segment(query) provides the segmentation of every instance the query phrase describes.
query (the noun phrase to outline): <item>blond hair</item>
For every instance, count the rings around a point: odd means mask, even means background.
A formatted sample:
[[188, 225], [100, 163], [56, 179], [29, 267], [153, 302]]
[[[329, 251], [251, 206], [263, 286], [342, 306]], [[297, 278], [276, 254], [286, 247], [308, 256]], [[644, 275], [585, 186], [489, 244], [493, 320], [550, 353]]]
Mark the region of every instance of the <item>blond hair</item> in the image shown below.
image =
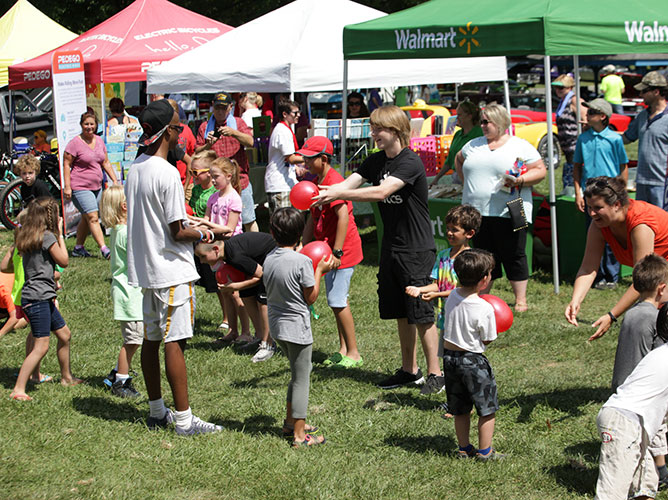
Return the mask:
[[263, 97], [255, 92], [245, 92], [240, 95], [240, 99], [247, 98], [249, 103], [250, 103], [260, 108], [263, 106]]
[[241, 193], [240, 180], [240, 168], [238, 164], [235, 160], [224, 157], [218, 157], [211, 165], [211, 170], [216, 169], [225, 175], [231, 177], [230, 182], [235, 190], [239, 193]]
[[370, 126], [392, 130], [398, 137], [403, 148], [409, 146], [410, 140], [410, 122], [405, 112], [396, 106], [384, 106], [374, 110], [371, 114], [370, 119]]
[[488, 120], [492, 122], [499, 130], [499, 132], [502, 136], [508, 128], [509, 129], [511, 125], [511, 117], [506, 108], [496, 103], [488, 104], [483, 111]]
[[199, 161], [205, 164], [209, 169], [213, 162], [217, 159], [217, 155], [214, 150], [205, 150], [195, 154], [192, 158], [191, 166], [195, 161]]
[[34, 171], [36, 175], [40, 173], [41, 169], [41, 163], [39, 159], [35, 156], [31, 154], [25, 154], [20, 156], [16, 164], [15, 168], [15, 172], [19, 174], [24, 171]]
[[126, 202], [126, 199], [123, 187], [119, 185], [113, 185], [103, 192], [100, 204], [100, 219], [105, 226], [109, 228], [112, 228], [121, 223], [125, 218], [125, 210], [123, 206]]

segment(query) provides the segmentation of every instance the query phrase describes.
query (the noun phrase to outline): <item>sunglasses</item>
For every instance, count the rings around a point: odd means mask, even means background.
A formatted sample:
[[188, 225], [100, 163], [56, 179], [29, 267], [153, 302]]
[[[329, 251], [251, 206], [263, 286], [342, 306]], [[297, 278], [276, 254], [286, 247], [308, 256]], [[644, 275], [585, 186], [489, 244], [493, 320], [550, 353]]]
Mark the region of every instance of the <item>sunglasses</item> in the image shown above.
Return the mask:
[[192, 171], [195, 176], [196, 176], [202, 173], [208, 172], [211, 170], [207, 168], [207, 169], [194, 170]]
[[352, 106], [361, 106], [362, 103], [359, 101], [349, 101], [349, 105]]
[[648, 87], [644, 89], [639, 91], [640, 94], [643, 94], [654, 90], [656, 89], [652, 87]]
[[481, 125], [487, 125], [491, 123], [492, 123], [492, 122], [486, 119], [482, 119], [480, 122]]
[[595, 115], [604, 114], [601, 112], [596, 110], [590, 109], [587, 110], [587, 115]]
[[298, 110], [294, 111], [292, 111], [288, 114], [294, 115], [296, 116], [301, 114], [302, 113]]
[[184, 128], [184, 126], [180, 124], [178, 125], [171, 125], [170, 123], [169, 127], [170, 129], [178, 131], [179, 134], [183, 132]]

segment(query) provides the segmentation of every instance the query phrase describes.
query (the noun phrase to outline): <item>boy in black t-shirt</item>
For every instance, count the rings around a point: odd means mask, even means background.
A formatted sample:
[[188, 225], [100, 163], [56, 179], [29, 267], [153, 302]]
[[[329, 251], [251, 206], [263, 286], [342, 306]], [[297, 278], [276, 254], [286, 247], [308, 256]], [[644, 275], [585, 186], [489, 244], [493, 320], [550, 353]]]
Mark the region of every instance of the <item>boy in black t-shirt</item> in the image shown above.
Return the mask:
[[195, 253], [202, 262], [209, 264], [214, 272], [224, 263], [230, 265], [244, 273], [246, 278], [242, 281], [219, 284], [219, 289], [226, 293], [231, 293], [238, 291], [255, 329], [256, 339], [248, 343], [246, 347], [258, 345], [258, 349], [251, 361], [256, 362], [266, 361], [272, 357], [276, 349], [269, 335], [267, 302], [265, 289], [262, 279], [263, 271], [262, 266], [267, 255], [276, 247], [276, 241], [267, 233], [249, 232], [236, 235], [225, 241], [218, 241], [213, 244], [198, 244], [195, 249]]
[[16, 165], [16, 169], [24, 183], [21, 186], [20, 191], [23, 205], [26, 206], [33, 200], [42, 197], [53, 197], [48, 187], [43, 181], [37, 178], [41, 169], [41, 162], [38, 158], [30, 154], [25, 154], [19, 158]]
[[[444, 378], [438, 361], [438, 333], [434, 323], [433, 304], [405, 294], [406, 285], [420, 287], [431, 283], [430, 275], [435, 259], [435, 247], [427, 203], [428, 187], [424, 166], [419, 157], [409, 147], [410, 125], [406, 114], [397, 106], [385, 106], [373, 111], [370, 121], [372, 136], [381, 151], [370, 156], [358, 170], [341, 183], [330, 186], [321, 186], [316, 207], [338, 199], [344, 200], [377, 202], [384, 227], [378, 277], [379, 310], [381, 319], [397, 319], [403, 366], [393, 375], [377, 384], [382, 388], [389, 389], [407, 385], [425, 384], [422, 394], [438, 393], [444, 388]], [[426, 382], [416, 362], [416, 332], [420, 335], [427, 363], [428, 375]], [[374, 186], [359, 188], [365, 181], [371, 182]]]

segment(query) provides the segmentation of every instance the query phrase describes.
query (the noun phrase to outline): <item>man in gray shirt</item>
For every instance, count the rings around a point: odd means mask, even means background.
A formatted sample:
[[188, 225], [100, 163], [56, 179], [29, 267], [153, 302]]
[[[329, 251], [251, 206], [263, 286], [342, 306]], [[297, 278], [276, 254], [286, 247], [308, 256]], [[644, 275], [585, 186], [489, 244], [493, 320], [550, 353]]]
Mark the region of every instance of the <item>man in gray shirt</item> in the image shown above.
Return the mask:
[[640, 83], [633, 86], [639, 92], [648, 108], [639, 113], [622, 136], [625, 144], [639, 140], [638, 151], [638, 163], [636, 179], [636, 199], [648, 202], [660, 207], [664, 208], [664, 187], [666, 179], [666, 171], [668, 159], [668, 113], [666, 97], [668, 93], [668, 85], [664, 76], [658, 72], [653, 71], [646, 74]]

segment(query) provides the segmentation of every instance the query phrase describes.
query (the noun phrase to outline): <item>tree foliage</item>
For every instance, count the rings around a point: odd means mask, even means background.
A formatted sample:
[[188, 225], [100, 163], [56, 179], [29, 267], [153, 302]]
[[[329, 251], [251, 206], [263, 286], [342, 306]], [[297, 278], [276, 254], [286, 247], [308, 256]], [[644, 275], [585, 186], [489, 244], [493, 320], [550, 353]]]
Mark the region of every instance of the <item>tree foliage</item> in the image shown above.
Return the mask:
[[[30, 0], [33, 5], [60, 24], [77, 33], [82, 33], [104, 21], [132, 3], [132, 0], [106, 0], [102, 1], [78, 0]], [[173, 2], [190, 10], [235, 27], [257, 18], [282, 6], [288, 4], [291, 0], [172, 0]], [[424, 0], [357, 0], [363, 4], [390, 13], [420, 4]], [[4, 13], [14, 4], [14, 0], [0, 0], [0, 9]]]

